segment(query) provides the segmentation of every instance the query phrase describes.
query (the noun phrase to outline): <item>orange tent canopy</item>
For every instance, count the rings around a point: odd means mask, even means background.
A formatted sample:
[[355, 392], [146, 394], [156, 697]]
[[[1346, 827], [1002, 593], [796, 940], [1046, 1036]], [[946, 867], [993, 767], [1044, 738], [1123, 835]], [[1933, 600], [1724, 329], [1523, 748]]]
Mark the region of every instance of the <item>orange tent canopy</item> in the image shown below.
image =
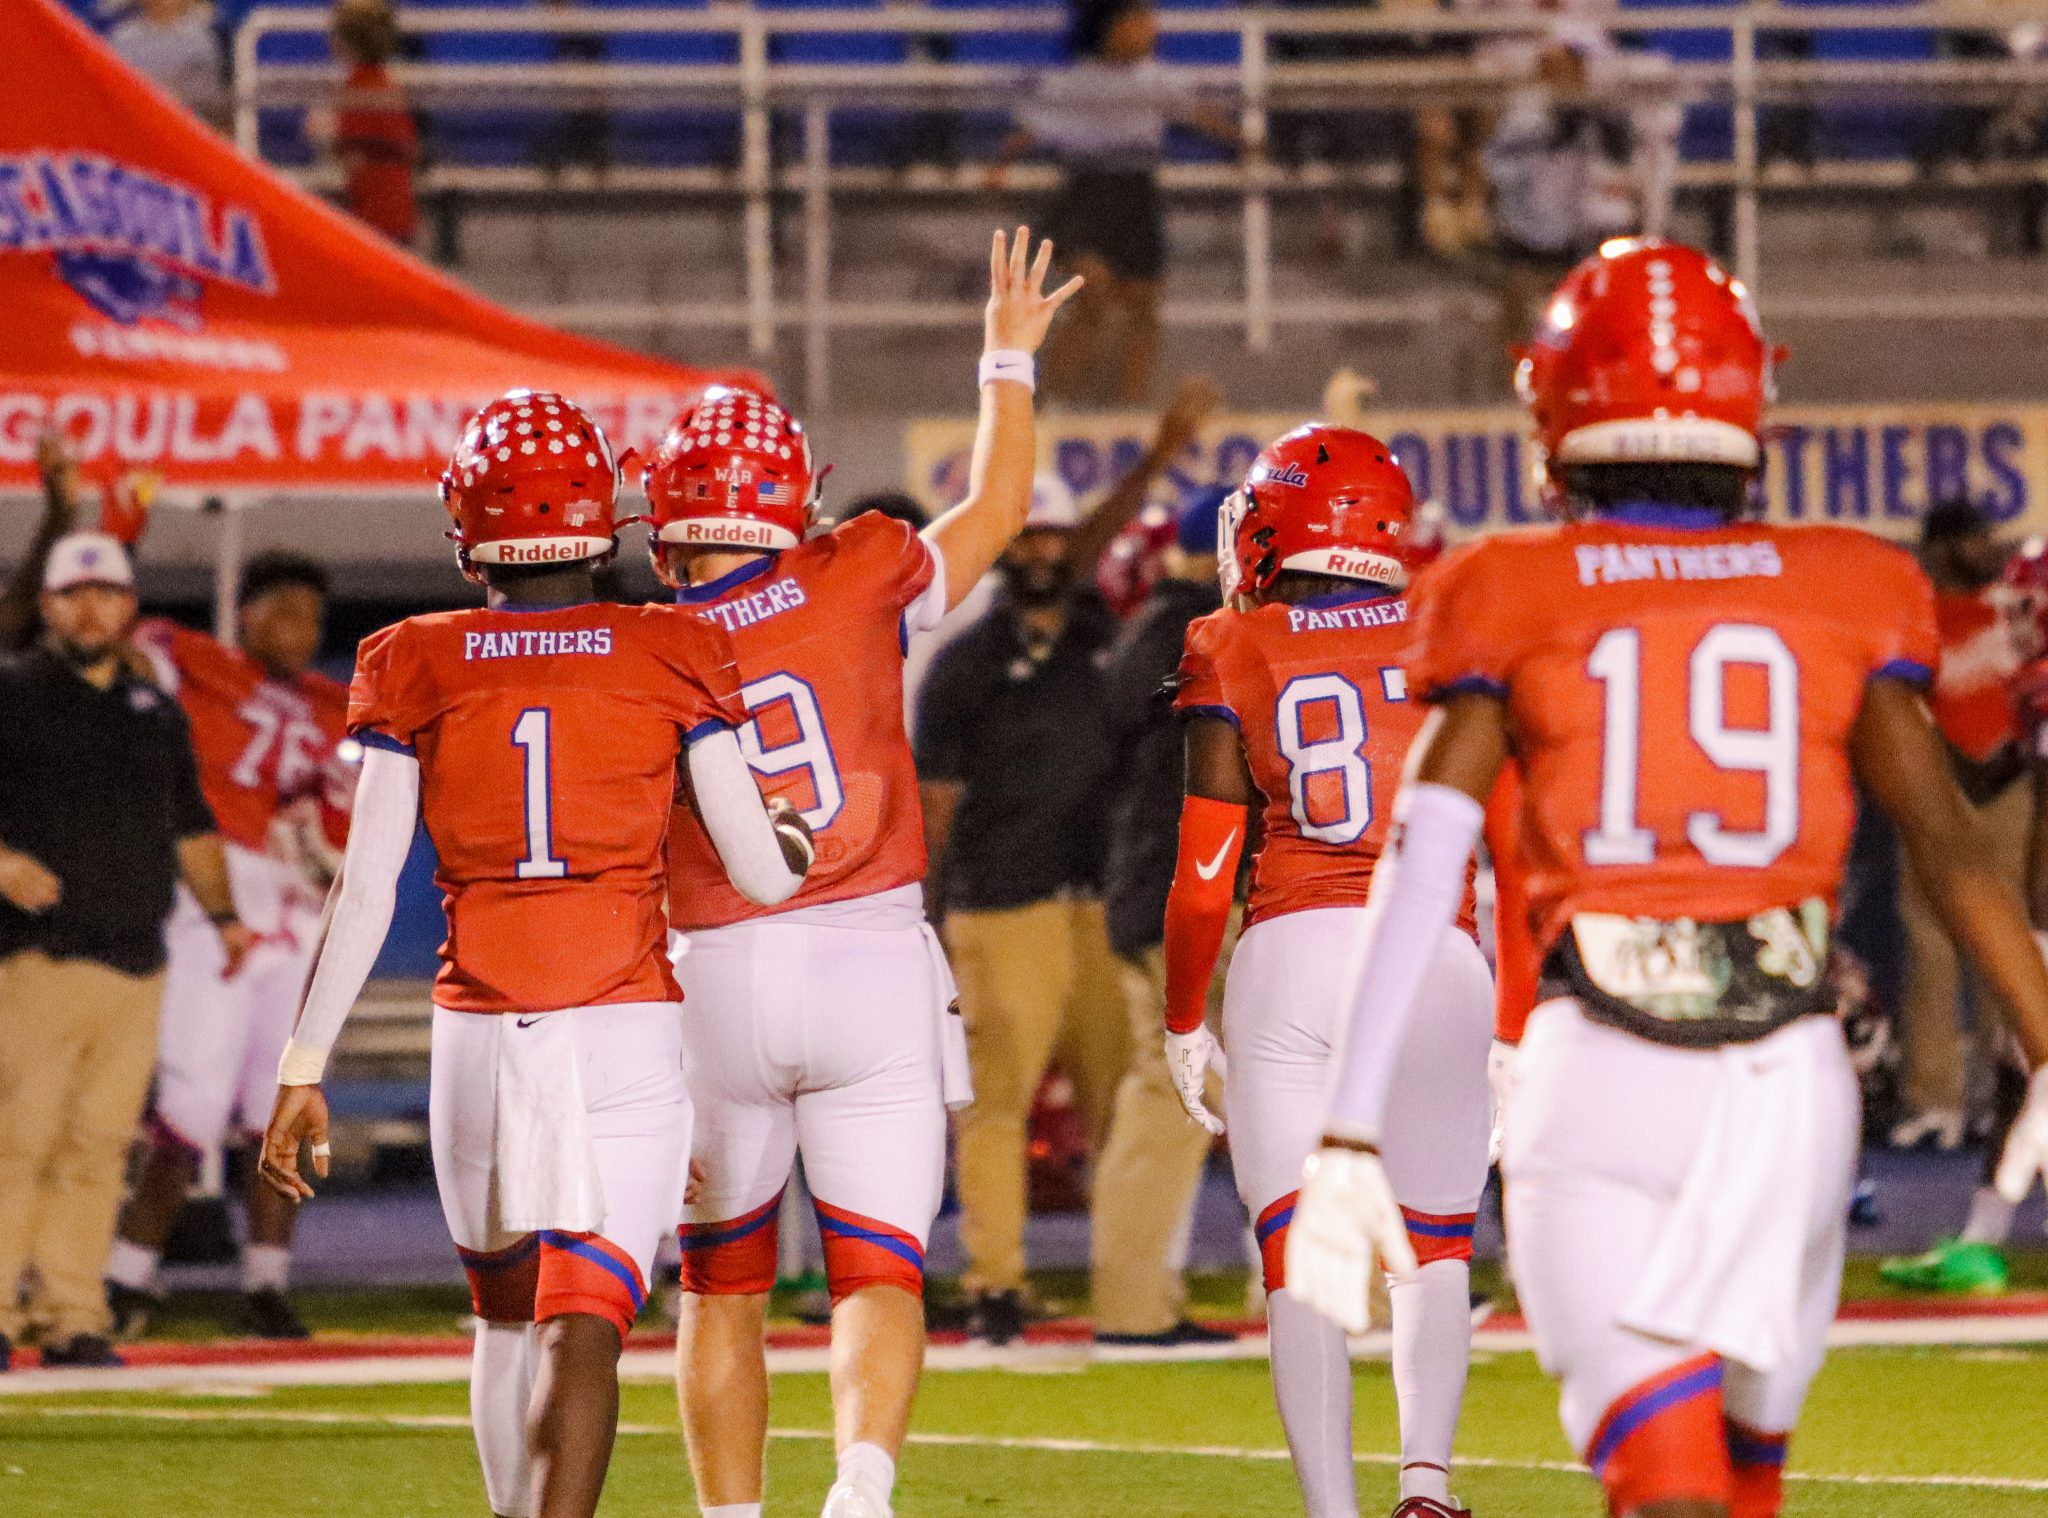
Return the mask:
[[686, 397], [717, 376], [552, 330], [485, 301], [263, 166], [249, 161], [135, 72], [54, 0], [7, 0], [9, 75], [18, 82], [0, 119], [0, 490], [32, 483], [34, 442], [45, 425], [59, 426], [87, 467], [157, 469], [175, 486], [249, 492], [417, 489], [437, 473], [470, 410], [505, 389], [521, 385], [559, 390], [592, 408], [620, 447], [648, 448]]

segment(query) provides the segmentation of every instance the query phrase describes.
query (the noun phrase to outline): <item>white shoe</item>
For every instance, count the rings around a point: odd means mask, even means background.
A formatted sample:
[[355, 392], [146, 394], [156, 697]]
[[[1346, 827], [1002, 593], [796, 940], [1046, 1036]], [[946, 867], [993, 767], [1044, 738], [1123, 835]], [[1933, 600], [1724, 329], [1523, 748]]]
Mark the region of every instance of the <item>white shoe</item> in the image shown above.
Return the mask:
[[871, 1484], [855, 1480], [843, 1480], [832, 1486], [822, 1510], [821, 1518], [894, 1518], [889, 1503]]
[[1907, 1149], [1930, 1143], [1939, 1152], [1949, 1152], [1958, 1149], [1963, 1142], [1966, 1125], [1963, 1113], [1958, 1110], [1937, 1108], [1922, 1111], [1899, 1122], [1892, 1130], [1889, 1139], [1891, 1147]]

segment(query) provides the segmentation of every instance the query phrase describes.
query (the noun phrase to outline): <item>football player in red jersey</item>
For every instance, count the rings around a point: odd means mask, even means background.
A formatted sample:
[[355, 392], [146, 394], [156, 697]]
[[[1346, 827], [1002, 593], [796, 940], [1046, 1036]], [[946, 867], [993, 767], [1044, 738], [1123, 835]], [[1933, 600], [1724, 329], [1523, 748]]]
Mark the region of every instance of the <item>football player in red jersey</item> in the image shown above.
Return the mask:
[[420, 818], [435, 846], [450, 929], [434, 991], [430, 1119], [437, 1185], [479, 1317], [471, 1408], [491, 1509], [506, 1518], [590, 1518], [602, 1487], [617, 1416], [616, 1357], [642, 1304], [657, 1245], [681, 1214], [691, 1112], [682, 1074], [680, 999], [665, 950], [665, 844], [680, 765], [721, 864], [749, 899], [772, 904], [796, 890], [810, 849], [800, 820], [771, 822], [734, 734], [745, 718], [731, 646], [721, 630], [670, 609], [597, 602], [592, 571], [614, 553], [618, 468], [603, 433], [576, 406], [552, 394], [515, 390], [473, 417], [442, 480], [464, 573], [487, 587], [486, 608], [408, 618], [362, 644], [349, 700], [349, 729], [365, 748], [352, 825], [317, 967], [280, 1070], [262, 1169], [285, 1196], [310, 1197], [298, 1153], [310, 1141], [314, 1172], [327, 1174], [327, 1109], [320, 1085], [328, 1054], [378, 952], [391, 918], [397, 878]]
[[1922, 696], [1937, 652], [1930, 586], [1906, 554], [1868, 534], [1832, 526], [1782, 527], [1747, 521], [1773, 364], [1745, 291], [1700, 252], [1654, 239], [1610, 242], [1558, 288], [1518, 374], [1566, 523], [1457, 550], [1417, 582], [1411, 693], [1439, 707], [1416, 744], [1396, 811], [1397, 838], [1375, 889], [1353, 1018], [1321, 1148], [1309, 1163], [1286, 1262], [1292, 1288], [1342, 1323], [1360, 1321], [1370, 1252], [1406, 1245], [1379, 1153], [1398, 1048], [1428, 965], [1410, 949], [1452, 920], [1485, 801], [1511, 751], [1527, 786], [1519, 829], [1546, 994], [1529, 1019], [1503, 1161], [1510, 1261], [1543, 1364], [1561, 1381], [1563, 1423], [1619, 1516], [1769, 1518], [1781, 1508], [1785, 1447], [1835, 1313], [1857, 1136], [1857, 1090], [1824, 966], [1853, 813], [1852, 776], [1891, 814], [1930, 899], [2013, 1010], [2030, 1066], [2048, 1065], [2048, 979], [2016, 891], [1999, 879], [1951, 773]]
[[[1253, 1219], [1264, 1266], [1274, 1388], [1309, 1518], [1352, 1518], [1356, 1511], [1348, 1355], [1342, 1331], [1297, 1300], [1282, 1265], [1303, 1162], [1314, 1149], [1336, 1041], [1350, 1012], [1347, 945], [1358, 936], [1402, 761], [1423, 719], [1406, 690], [1409, 481], [1382, 442], [1356, 430], [1312, 423], [1269, 444], [1224, 512], [1225, 607], [1189, 628], [1175, 702], [1186, 718], [1187, 789], [1166, 923], [1167, 1060], [1190, 1116], [1214, 1133], [1224, 1129], [1203, 1103], [1204, 1076], [1216, 1045], [1203, 1020], [1252, 806], [1259, 806], [1261, 838], [1242, 937], [1225, 980], [1223, 1042], [1231, 1057], [1225, 1103], [1237, 1189]], [[1414, 951], [1430, 968], [1429, 1008], [1398, 1055], [1400, 1093], [1387, 1122], [1387, 1166], [1412, 1248], [1389, 1268], [1402, 1449], [1400, 1518], [1450, 1517], [1449, 1464], [1470, 1349], [1469, 1265], [1474, 1221], [1486, 1174], [1489, 1119], [1486, 1068], [1491, 989], [1468, 898], [1460, 920]]]
[[[161, 619], [141, 623], [134, 638], [164, 688], [176, 696], [190, 720], [203, 788], [220, 823], [237, 907], [260, 941], [239, 974], [226, 978], [217, 934], [189, 892], [183, 892], [166, 932], [169, 960], [160, 1025], [158, 1067], [149, 1124], [151, 1153], [124, 1208], [105, 1272], [118, 1334], [140, 1334], [157, 1303], [156, 1277], [162, 1247], [204, 1157], [219, 1151], [233, 1129], [242, 1137], [259, 1134], [317, 938], [323, 883], [308, 879], [272, 836], [281, 815], [320, 790], [324, 766], [344, 734], [345, 687], [310, 669], [322, 638], [327, 578], [320, 566], [297, 554], [272, 552], [248, 561], [237, 597], [238, 648]], [[239, 1327], [263, 1337], [296, 1338], [306, 1333], [284, 1294], [294, 1209], [252, 1175]]]
[[947, 1104], [967, 1101], [964, 1039], [943, 954], [923, 915], [925, 854], [916, 775], [899, 700], [908, 638], [933, 627], [979, 581], [1025, 524], [1034, 473], [1033, 354], [1078, 281], [1045, 292], [1051, 245], [995, 234], [981, 371], [980, 425], [966, 499], [923, 532], [875, 512], [807, 541], [819, 482], [804, 429], [776, 403], [741, 391], [713, 390], [675, 421], [647, 472], [659, 570], [693, 615], [731, 635], [750, 719], [740, 738], [764, 790], [796, 808], [815, 832], [817, 859], [801, 893], [767, 910], [723, 884], [701, 818], [679, 809], [671, 837], [671, 907], [696, 1117], [693, 1157], [703, 1175], [684, 1226], [678, 1388], [699, 1504], [719, 1518], [759, 1518], [769, 1407], [762, 1324], [775, 1272], [779, 1199], [800, 1151], [822, 1231], [833, 1310], [833, 1373], [839, 1471], [824, 1508], [830, 1518], [885, 1518], [923, 1357], [923, 1249], [943, 1191]]

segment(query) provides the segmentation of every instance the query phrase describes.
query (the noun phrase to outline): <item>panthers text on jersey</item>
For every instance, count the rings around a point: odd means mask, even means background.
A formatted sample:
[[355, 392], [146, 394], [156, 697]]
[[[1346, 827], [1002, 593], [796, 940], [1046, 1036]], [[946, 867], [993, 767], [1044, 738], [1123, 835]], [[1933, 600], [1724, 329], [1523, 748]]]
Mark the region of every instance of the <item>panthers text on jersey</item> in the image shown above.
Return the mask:
[[728, 881], [701, 820], [688, 807], [677, 807], [670, 837], [670, 887], [673, 927], [684, 932], [724, 926], [760, 915], [867, 896], [922, 880], [926, 862], [916, 774], [899, 699], [908, 634], [934, 624], [945, 609], [932, 551], [908, 526], [878, 514], [867, 514], [798, 547], [751, 563], [717, 581], [683, 591], [680, 608], [729, 634], [741, 674], [743, 700], [752, 717], [740, 740], [764, 792], [796, 806], [813, 829], [817, 857], [800, 892], [776, 908], [749, 903]]
[[160, 683], [177, 697], [189, 720], [204, 792], [225, 840], [259, 853], [266, 850], [271, 822], [283, 805], [322, 790], [325, 767], [343, 733], [347, 695], [340, 683], [310, 672], [291, 680], [275, 679], [250, 657], [205, 635], [158, 618], [139, 624], [134, 639], [156, 671]]
[[[1405, 663], [1412, 632], [1404, 598], [1362, 586], [1290, 605], [1273, 602], [1248, 611], [1219, 610], [1189, 627], [1175, 698], [1179, 710], [1222, 717], [1237, 727], [1253, 782], [1264, 799], [1262, 844], [1255, 863], [1247, 924], [1309, 908], [1364, 905], [1387, 829], [1406, 754], [1427, 712], [1409, 696]], [[1471, 932], [1474, 911], [1469, 890], [1461, 924]]]
[[413, 752], [421, 768], [421, 815], [437, 850], [449, 927], [434, 997], [440, 1007], [473, 1012], [543, 1011], [608, 1003], [676, 1001], [678, 994], [665, 950], [665, 839], [684, 746], [692, 735], [745, 722], [730, 643], [719, 629], [668, 608], [594, 604], [547, 610], [473, 610], [414, 617], [373, 635], [360, 650], [349, 706], [349, 729], [367, 745]]
[[1868, 680], [1887, 676], [1925, 684], [1938, 656], [1930, 587], [1902, 550], [1852, 528], [1703, 523], [1698, 513], [1644, 510], [1490, 539], [1461, 548], [1425, 572], [1411, 592], [1417, 635], [1409, 682], [1416, 697], [1440, 701], [1472, 689], [1507, 701], [1513, 750], [1525, 783], [1520, 842], [1539, 950], [1547, 950], [1569, 918], [1581, 912], [1728, 921], [1836, 893], [1854, 815], [1848, 744]]

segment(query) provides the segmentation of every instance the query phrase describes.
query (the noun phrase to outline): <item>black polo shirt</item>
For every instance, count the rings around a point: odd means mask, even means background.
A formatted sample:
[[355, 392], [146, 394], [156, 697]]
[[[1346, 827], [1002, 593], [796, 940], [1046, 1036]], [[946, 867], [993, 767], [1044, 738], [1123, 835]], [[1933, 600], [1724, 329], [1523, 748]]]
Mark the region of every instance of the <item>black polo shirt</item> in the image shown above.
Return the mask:
[[941, 875], [947, 910], [1001, 910], [1050, 899], [1068, 890], [1092, 891], [1100, 887], [1114, 746], [1104, 659], [1118, 624], [1100, 597], [1089, 592], [1075, 596], [1060, 636], [1041, 660], [1032, 658], [1015, 612], [1003, 598], [937, 655], [919, 695], [915, 754], [921, 781], [957, 781], [964, 786]]
[[104, 691], [90, 684], [60, 655], [42, 649], [0, 660], [0, 844], [35, 857], [61, 880], [62, 900], [51, 912], [32, 916], [0, 899], [0, 957], [33, 948], [58, 958], [83, 958], [134, 976], [155, 973], [166, 962], [162, 930], [178, 878], [177, 842], [214, 830], [214, 819], [200, 788], [187, 722], [177, 703], [153, 685], [123, 673]]

